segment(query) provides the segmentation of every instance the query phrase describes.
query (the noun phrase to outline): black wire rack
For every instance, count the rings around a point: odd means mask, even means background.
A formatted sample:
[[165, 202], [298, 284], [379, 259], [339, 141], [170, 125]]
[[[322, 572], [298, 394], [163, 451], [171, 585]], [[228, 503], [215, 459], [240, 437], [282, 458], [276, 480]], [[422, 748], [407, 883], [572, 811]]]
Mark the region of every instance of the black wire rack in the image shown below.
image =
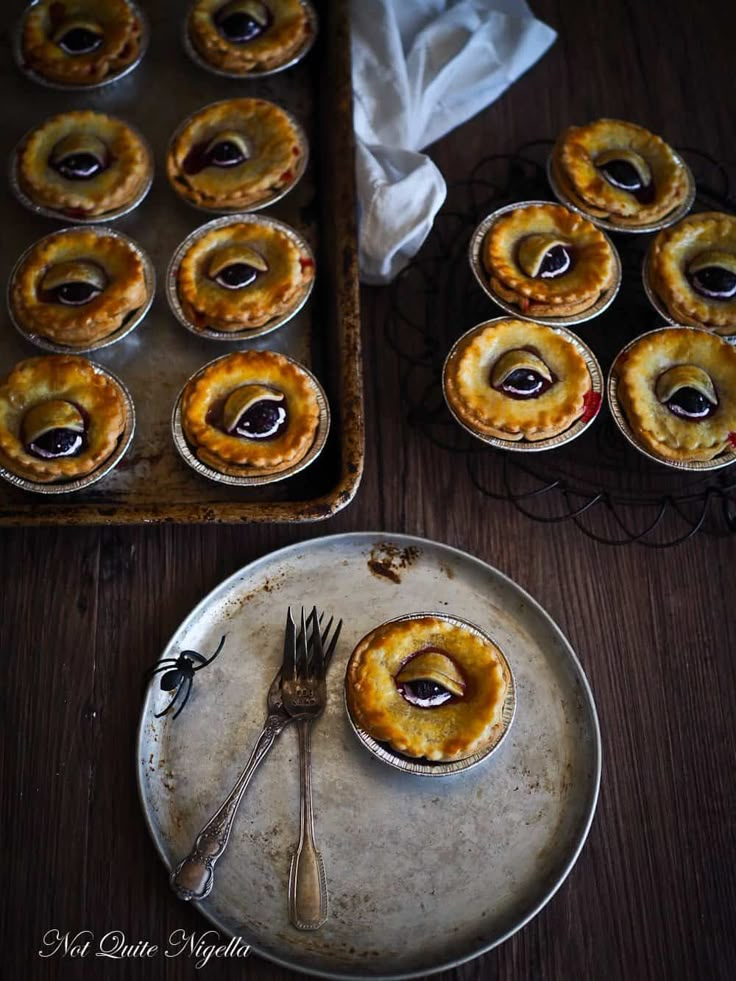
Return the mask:
[[[442, 364], [455, 339], [476, 324], [503, 314], [475, 282], [467, 257], [471, 232], [485, 216], [506, 204], [527, 200], [554, 200], [545, 174], [552, 140], [539, 140], [525, 144], [514, 153], [489, 156], [480, 161], [467, 179], [449, 187], [447, 199], [421, 252], [393, 283], [386, 335], [401, 363], [402, 391], [409, 422], [431, 442], [465, 464], [469, 480], [484, 497], [513, 504], [525, 516], [542, 523], [568, 522], [599, 543], [617, 545], [636, 543], [649, 548], [666, 548], [682, 543], [698, 533], [724, 537], [736, 532], [736, 466], [700, 473], [677, 471], [649, 460], [633, 448], [620, 433], [605, 404], [594, 423], [576, 441], [535, 455], [491, 448], [468, 434], [454, 421], [444, 403], [441, 386]], [[618, 351], [634, 337], [662, 325], [662, 319], [647, 301], [641, 278], [642, 263], [652, 235], [612, 235], [622, 260], [623, 278], [619, 296], [604, 314], [573, 329], [593, 348], [606, 374]], [[736, 211], [733, 182], [736, 164], [723, 164], [693, 148], [679, 148], [696, 177], [697, 195], [694, 210]]]

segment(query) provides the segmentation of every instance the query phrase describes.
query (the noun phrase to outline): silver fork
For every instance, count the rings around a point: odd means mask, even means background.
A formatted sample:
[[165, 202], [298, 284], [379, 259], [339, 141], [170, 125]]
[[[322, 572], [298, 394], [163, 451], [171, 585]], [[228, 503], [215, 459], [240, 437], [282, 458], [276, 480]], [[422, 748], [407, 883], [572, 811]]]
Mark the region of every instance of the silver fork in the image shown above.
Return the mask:
[[[294, 623], [289, 610], [285, 635], [283, 661], [270, 686], [267, 696], [267, 718], [249, 759], [230, 792], [218, 809], [199, 832], [189, 854], [175, 867], [170, 876], [170, 885], [180, 899], [200, 901], [208, 896], [214, 886], [214, 866], [226, 849], [237, 810], [252, 776], [271, 748], [277, 736], [294, 719], [284, 707], [282, 696], [282, 677], [284, 666], [288, 663], [293, 665], [297, 646], [306, 643], [304, 633], [297, 639]], [[318, 628], [310, 640], [310, 645], [317, 641], [321, 649], [326, 642], [332, 623], [332, 619], [320, 637]]]
[[[298, 844], [291, 858], [288, 892], [290, 922], [300, 930], [315, 930], [322, 926], [328, 916], [328, 900], [324, 862], [315, 844], [311, 773], [311, 725], [322, 713], [326, 704], [326, 670], [340, 634], [343, 620], [338, 622], [328, 648], [324, 649], [318, 626], [321, 621], [315, 606], [309, 618], [311, 623], [310, 658], [306, 641], [306, 628], [303, 608], [301, 614], [301, 639], [297, 644], [293, 663], [285, 660], [283, 668], [282, 696], [285, 708], [297, 722], [300, 754], [300, 832]], [[323, 636], [328, 634], [333, 622], [331, 617]]]

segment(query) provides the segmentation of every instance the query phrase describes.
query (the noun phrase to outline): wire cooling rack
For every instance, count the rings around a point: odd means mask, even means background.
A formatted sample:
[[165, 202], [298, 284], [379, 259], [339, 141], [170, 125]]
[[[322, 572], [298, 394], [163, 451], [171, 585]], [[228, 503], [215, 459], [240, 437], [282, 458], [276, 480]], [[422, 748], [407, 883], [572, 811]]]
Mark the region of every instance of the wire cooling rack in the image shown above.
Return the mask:
[[[699, 533], [722, 536], [736, 533], [736, 466], [704, 473], [678, 472], [649, 460], [630, 446], [616, 426], [605, 404], [593, 425], [577, 439], [557, 449], [531, 455], [490, 448], [466, 433], [453, 419], [445, 405], [441, 387], [442, 364], [454, 341], [475, 324], [503, 314], [474, 281], [467, 255], [470, 234], [485, 216], [506, 204], [527, 200], [555, 200], [546, 178], [546, 163], [553, 141], [541, 140], [522, 145], [515, 153], [492, 155], [479, 162], [467, 179], [449, 187], [447, 199], [421, 252], [393, 283], [390, 315], [386, 323], [387, 339], [401, 362], [403, 395], [410, 424], [449, 455], [464, 462], [470, 482], [486, 498], [509, 502], [528, 518], [545, 523], [568, 522], [595, 541], [616, 546], [635, 542], [650, 548], [672, 547]], [[652, 236], [612, 234], [622, 260], [623, 280], [618, 298], [602, 316], [572, 328], [592, 347], [606, 375], [617, 352], [632, 338], [662, 325], [662, 319], [647, 301], [641, 278], [642, 262]], [[723, 164], [695, 149], [679, 148], [696, 176], [697, 194], [694, 210], [736, 211], [733, 180], [736, 164]]]

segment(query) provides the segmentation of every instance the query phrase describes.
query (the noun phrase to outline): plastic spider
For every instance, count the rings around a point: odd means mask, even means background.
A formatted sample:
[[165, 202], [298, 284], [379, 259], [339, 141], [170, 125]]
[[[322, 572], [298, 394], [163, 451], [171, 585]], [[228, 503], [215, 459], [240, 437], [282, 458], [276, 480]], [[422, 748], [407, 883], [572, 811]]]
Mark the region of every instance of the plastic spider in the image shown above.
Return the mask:
[[153, 678], [157, 674], [163, 672], [160, 682], [161, 691], [173, 691], [174, 695], [167, 706], [160, 712], [155, 714], [155, 718], [159, 718], [167, 714], [172, 710], [179, 699], [183, 690], [185, 693], [172, 718], [176, 719], [188, 701], [192, 687], [194, 674], [211, 663], [222, 650], [226, 637], [223, 635], [217, 648], [212, 655], [208, 658], [193, 650], [187, 650], [181, 651], [177, 658], [165, 658], [155, 667], [146, 673], [146, 680]]

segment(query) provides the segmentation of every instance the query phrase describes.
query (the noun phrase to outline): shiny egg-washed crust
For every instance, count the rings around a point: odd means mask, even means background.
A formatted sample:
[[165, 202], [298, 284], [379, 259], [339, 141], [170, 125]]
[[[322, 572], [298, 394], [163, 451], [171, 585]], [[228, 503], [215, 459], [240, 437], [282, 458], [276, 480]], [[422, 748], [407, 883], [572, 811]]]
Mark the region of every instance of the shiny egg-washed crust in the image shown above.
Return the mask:
[[[293, 182], [298, 161], [302, 151], [299, 133], [289, 117], [278, 105], [261, 99], [244, 98], [224, 101], [207, 107], [191, 116], [174, 138], [167, 152], [167, 174], [174, 191], [190, 203], [205, 207], [246, 208], [261, 202]], [[224, 168], [209, 165], [196, 173], [187, 173], [184, 164], [193, 148], [206, 143], [224, 131], [232, 131], [244, 135], [251, 150], [249, 158], [240, 165]]]
[[[349, 661], [345, 681], [346, 695], [351, 714], [357, 724], [379, 742], [386, 742], [396, 751], [410, 757], [422, 757], [432, 761], [449, 761], [463, 759], [491, 745], [497, 738], [503, 725], [502, 710], [510, 682], [508, 669], [498, 649], [473, 631], [433, 616], [419, 616], [378, 627], [359, 642]], [[459, 669], [466, 683], [466, 690], [462, 697], [436, 707], [423, 708], [407, 702], [396, 687], [395, 678], [411, 655], [426, 648], [437, 648], [447, 653]]]
[[[481, 328], [471, 334], [458, 347], [448, 363], [445, 375], [445, 392], [454, 412], [465, 425], [480, 434], [513, 441], [524, 439], [535, 441], [551, 438], [567, 430], [584, 413], [586, 394], [592, 390], [592, 379], [585, 361], [572, 342], [549, 327], [527, 321], [505, 320]], [[490, 379], [493, 366], [504, 353], [518, 349], [532, 351], [540, 357], [551, 371], [555, 379], [552, 385], [537, 398], [515, 399], [492, 387]]]
[[[562, 192], [577, 207], [594, 217], [604, 219], [623, 228], [645, 225], [662, 219], [682, 203], [688, 192], [687, 173], [669, 145], [641, 126], [620, 120], [600, 119], [583, 126], [571, 126], [561, 134], [552, 152], [553, 173]], [[631, 150], [645, 159], [651, 170], [655, 188], [655, 199], [650, 203], [642, 204], [630, 193], [614, 186], [602, 176], [594, 162], [602, 152], [615, 149]]]
[[[222, 226], [202, 235], [184, 254], [178, 272], [178, 296], [187, 319], [198, 329], [212, 328], [222, 331], [236, 331], [263, 326], [271, 320], [287, 313], [298, 303], [304, 290], [314, 277], [313, 260], [299, 248], [292, 238], [279, 229], [264, 222], [244, 222]], [[268, 264], [268, 271], [259, 275], [254, 283], [241, 289], [226, 289], [207, 275], [208, 266], [214, 254], [225, 247], [240, 243], [246, 245], [260, 253]]]
[[[43, 0], [29, 9], [23, 21], [21, 41], [23, 61], [26, 67], [53, 82], [71, 85], [91, 85], [99, 83], [121, 72], [139, 56], [142, 39], [142, 25], [139, 18], [126, 0], [74, 0], [68, 3], [63, 0]], [[103, 28], [103, 41], [97, 49], [87, 54], [69, 55], [51, 37], [66, 19], [87, 20]]]
[[[103, 338], [120, 329], [126, 319], [148, 300], [148, 292], [142, 259], [135, 249], [118, 237], [93, 230], [78, 228], [52, 234], [37, 242], [17, 271], [10, 288], [10, 302], [15, 319], [25, 331], [45, 337], [58, 344], [82, 346]], [[41, 284], [48, 271], [60, 263], [75, 260], [88, 260], [104, 271], [108, 281], [103, 291], [84, 305], [70, 306], [42, 298]]]
[[309, 36], [311, 29], [310, 20], [304, 7], [300, 0], [264, 0], [273, 17], [271, 25], [258, 37], [248, 42], [238, 44], [227, 40], [216, 27], [213, 17], [227, 0], [195, 0], [188, 18], [189, 37], [198, 54], [213, 67], [223, 71], [246, 75], [250, 72], [259, 72], [273, 70], [289, 62], [296, 54]]
[[736, 217], [726, 213], [710, 212], [691, 215], [657, 235], [652, 244], [648, 259], [649, 284], [668, 310], [673, 319], [682, 324], [706, 327], [721, 335], [736, 334], [736, 298], [721, 300], [706, 297], [696, 292], [686, 276], [689, 263], [701, 253], [713, 249], [736, 255]]
[[[531, 316], [564, 316], [582, 312], [596, 303], [603, 292], [611, 287], [615, 281], [616, 267], [612, 249], [604, 235], [588, 221], [563, 206], [550, 204], [519, 207], [499, 217], [490, 227], [483, 243], [483, 263], [490, 277], [491, 288], [503, 299]], [[523, 238], [539, 234], [550, 234], [569, 242], [572, 262], [568, 271], [556, 277], [542, 278], [526, 276], [518, 261], [518, 250]]]
[[[0, 385], [0, 463], [20, 477], [42, 483], [75, 479], [91, 473], [104, 463], [114, 451], [126, 425], [128, 411], [126, 401], [119, 387], [113, 380], [85, 358], [71, 355], [49, 355], [25, 360], [18, 363]], [[36, 405], [54, 399], [71, 402], [83, 410], [87, 418], [86, 445], [79, 455], [49, 460], [40, 459], [26, 452], [22, 441], [21, 428], [24, 414]]]
[[[148, 148], [136, 132], [120, 120], [102, 113], [85, 110], [67, 112], [48, 118], [27, 137], [18, 151], [17, 172], [20, 185], [34, 203], [77, 217], [101, 216], [130, 204], [137, 198], [150, 176], [153, 164]], [[100, 173], [86, 180], [67, 180], [50, 165], [51, 152], [61, 139], [75, 132], [89, 133], [101, 140], [107, 147], [110, 157], [109, 165]]]
[[[635, 436], [653, 454], [666, 460], [684, 462], [710, 460], [726, 449], [736, 433], [736, 351], [724, 340], [704, 330], [684, 327], [671, 327], [645, 336], [636, 341], [615, 365], [618, 401]], [[658, 400], [655, 390], [657, 379], [672, 366], [691, 364], [704, 370], [713, 383], [719, 404], [714, 414], [705, 420], [680, 419]]]
[[[295, 362], [277, 353], [251, 350], [238, 352], [219, 359], [189, 381], [182, 395], [182, 424], [186, 438], [201, 461], [225, 473], [239, 472], [231, 468], [255, 469], [260, 473], [276, 473], [300, 461], [309, 450], [315, 439], [320, 417], [320, 411], [314, 385], [309, 375]], [[278, 390], [285, 396], [288, 419], [287, 428], [281, 435], [269, 440], [255, 440], [227, 434], [208, 418], [213, 407], [217, 408], [235, 390], [246, 384], [262, 384]]]

